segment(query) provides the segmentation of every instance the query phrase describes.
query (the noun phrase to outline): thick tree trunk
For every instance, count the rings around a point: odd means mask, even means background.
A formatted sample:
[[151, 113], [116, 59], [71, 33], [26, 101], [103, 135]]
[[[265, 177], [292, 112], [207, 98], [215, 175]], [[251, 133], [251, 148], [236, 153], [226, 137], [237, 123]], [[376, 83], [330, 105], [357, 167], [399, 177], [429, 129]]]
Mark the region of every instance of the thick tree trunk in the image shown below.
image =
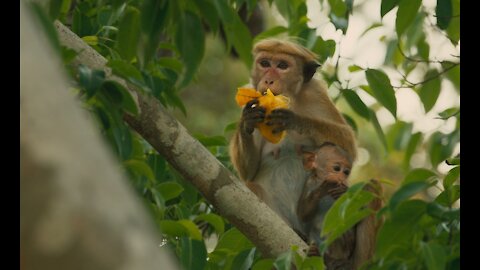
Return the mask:
[[88, 114], [80, 108], [80, 103], [76, 102], [69, 88], [59, 57], [52, 50], [26, 5], [22, 0], [20, 6], [20, 132], [20, 193], [20, 259], [21, 269], [71, 269], [179, 269], [172, 260], [173, 256], [166, 247], [160, 247], [162, 239], [140, 201], [130, 186], [128, 180], [119, 170], [118, 163], [105, 145], [97, 129], [88, 118]]
[[217, 211], [234, 225], [243, 233], [267, 256], [275, 256], [287, 250], [293, 245], [298, 246], [302, 255], [308, 247], [296, 233], [277, 215], [251, 192], [202, 145], [190, 135], [182, 125], [166, 111], [162, 104], [155, 99], [143, 95], [117, 77], [111, 75], [111, 70], [105, 66], [106, 60], [60, 22], [56, 22], [55, 25], [58, 31], [60, 39], [63, 45], [76, 50], [79, 54], [75, 60], [77, 64], [82, 64], [92, 68], [105, 70], [107, 76], [120, 82], [131, 91], [138, 101], [140, 111], [139, 115], [135, 117], [126, 114], [124, 118], [126, 122], [155, 148], [163, 156], [189, 181], [196, 186], [206, 199], [213, 204]]

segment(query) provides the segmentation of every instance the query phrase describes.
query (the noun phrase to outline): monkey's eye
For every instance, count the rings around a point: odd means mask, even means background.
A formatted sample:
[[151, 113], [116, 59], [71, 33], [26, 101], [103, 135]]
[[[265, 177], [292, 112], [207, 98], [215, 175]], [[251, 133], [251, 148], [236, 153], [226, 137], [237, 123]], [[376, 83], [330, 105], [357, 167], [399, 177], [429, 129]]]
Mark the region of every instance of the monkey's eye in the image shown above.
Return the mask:
[[339, 172], [341, 169], [339, 165], [336, 165], [333, 167], [334, 171]]
[[278, 68], [283, 70], [287, 69], [289, 65], [288, 64], [288, 63], [284, 61], [280, 61], [280, 62], [277, 66]]
[[260, 63], [260, 65], [265, 68], [270, 67], [270, 63], [269, 61], [264, 59], [265, 60], [261, 60]]
[[350, 170], [348, 169], [346, 169], [343, 171], [346, 176], [348, 176], [350, 174]]

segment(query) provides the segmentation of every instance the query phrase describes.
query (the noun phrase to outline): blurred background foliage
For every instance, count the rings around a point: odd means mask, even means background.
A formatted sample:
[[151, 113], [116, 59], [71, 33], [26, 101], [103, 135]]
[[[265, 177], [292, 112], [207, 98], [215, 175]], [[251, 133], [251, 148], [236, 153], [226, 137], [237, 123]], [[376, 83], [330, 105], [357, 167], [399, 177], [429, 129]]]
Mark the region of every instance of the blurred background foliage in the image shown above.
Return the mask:
[[71, 64], [76, 52], [60, 45], [52, 23], [58, 19], [105, 57], [114, 74], [123, 78], [142, 93], [157, 99], [228, 168], [232, 169], [226, 146], [242, 110], [233, 102], [237, 87], [248, 84], [252, 60], [250, 52], [255, 41], [269, 37], [290, 37], [317, 53], [322, 66], [315, 76], [328, 84], [328, 92], [357, 134], [359, 155], [350, 179], [354, 185], [339, 202], [342, 213], [332, 213], [325, 222], [336, 225], [330, 236], [337, 235], [352, 225], [347, 219], [362, 201], [357, 188], [363, 181], [373, 178], [381, 180], [385, 189], [385, 206], [377, 215], [387, 218], [377, 240], [377, 252], [368, 269], [459, 269], [460, 145], [460, 25], [459, 0], [267, 0], [181, 0], [177, 1], [137, 0], [51, 0], [47, 1], [32, 1], [30, 5], [62, 59], [72, 84], [72, 91], [97, 121], [99, 129], [122, 165], [164, 236], [164, 242], [158, 245], [173, 249], [184, 269], [271, 269], [272, 265], [279, 269], [289, 269], [293, 262], [300, 269], [323, 269], [323, 261], [317, 257], [302, 259], [292, 250], [275, 259], [263, 259], [248, 239], [214, 211], [211, 205], [186, 181], [142, 138], [122, 122], [122, 113], [136, 114], [138, 109], [126, 89], [105, 77], [105, 72]]

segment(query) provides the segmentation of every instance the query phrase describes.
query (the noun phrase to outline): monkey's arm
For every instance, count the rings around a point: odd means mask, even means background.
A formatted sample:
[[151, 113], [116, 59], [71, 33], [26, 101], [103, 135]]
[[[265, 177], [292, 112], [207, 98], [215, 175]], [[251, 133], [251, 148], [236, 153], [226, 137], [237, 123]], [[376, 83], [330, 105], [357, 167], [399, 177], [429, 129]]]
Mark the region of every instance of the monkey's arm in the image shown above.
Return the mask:
[[297, 214], [299, 218], [302, 222], [307, 222], [312, 220], [317, 213], [317, 209], [319, 201], [326, 196], [329, 195], [329, 191], [333, 188], [335, 184], [330, 182], [325, 181], [312, 191], [308, 190], [307, 186], [305, 185], [304, 189], [300, 197], [299, 202], [297, 208]]
[[334, 122], [326, 119], [314, 119], [298, 115], [287, 109], [275, 109], [266, 117], [267, 121], [266, 124], [277, 126], [272, 131], [273, 133], [280, 132], [284, 130], [295, 130], [300, 134], [312, 138], [317, 145], [321, 144], [325, 142], [330, 142], [339, 146], [349, 153], [350, 156], [354, 161], [356, 157], [356, 148], [354, 135], [353, 131], [348, 124]]
[[255, 144], [254, 134], [243, 134], [240, 127], [235, 133], [231, 141], [230, 146], [230, 156], [232, 163], [237, 171], [241, 179], [245, 181], [252, 180], [257, 172], [259, 168], [261, 159], [261, 148]]
[[263, 121], [265, 116], [265, 108], [258, 106], [258, 100], [252, 100], [246, 104], [243, 110], [239, 125], [230, 143], [230, 156], [232, 163], [239, 174], [240, 178], [245, 181], [252, 180], [257, 172], [259, 168], [261, 160], [261, 154], [262, 142], [260, 137], [258, 139], [259, 135], [254, 133], [255, 125], [258, 123]]

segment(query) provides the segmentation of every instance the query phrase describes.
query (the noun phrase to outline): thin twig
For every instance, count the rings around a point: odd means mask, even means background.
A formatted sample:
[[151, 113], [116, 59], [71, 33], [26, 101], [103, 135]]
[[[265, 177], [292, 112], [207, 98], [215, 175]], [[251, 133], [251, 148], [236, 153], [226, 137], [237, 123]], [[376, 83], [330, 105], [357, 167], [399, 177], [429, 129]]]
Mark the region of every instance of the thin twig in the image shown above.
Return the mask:
[[[412, 88], [418, 85], [426, 83], [437, 78], [441, 75], [447, 72], [453, 68], [460, 65], [460, 63], [453, 63], [453, 64], [440, 72], [436, 75], [419, 82], [414, 83], [407, 80], [406, 77], [407, 76], [402, 75], [402, 76], [408, 85], [404, 86], [394, 86], [392, 85], [393, 88], [398, 88], [396, 89], [403, 88]], [[439, 62], [442, 63], [444, 62]]]

